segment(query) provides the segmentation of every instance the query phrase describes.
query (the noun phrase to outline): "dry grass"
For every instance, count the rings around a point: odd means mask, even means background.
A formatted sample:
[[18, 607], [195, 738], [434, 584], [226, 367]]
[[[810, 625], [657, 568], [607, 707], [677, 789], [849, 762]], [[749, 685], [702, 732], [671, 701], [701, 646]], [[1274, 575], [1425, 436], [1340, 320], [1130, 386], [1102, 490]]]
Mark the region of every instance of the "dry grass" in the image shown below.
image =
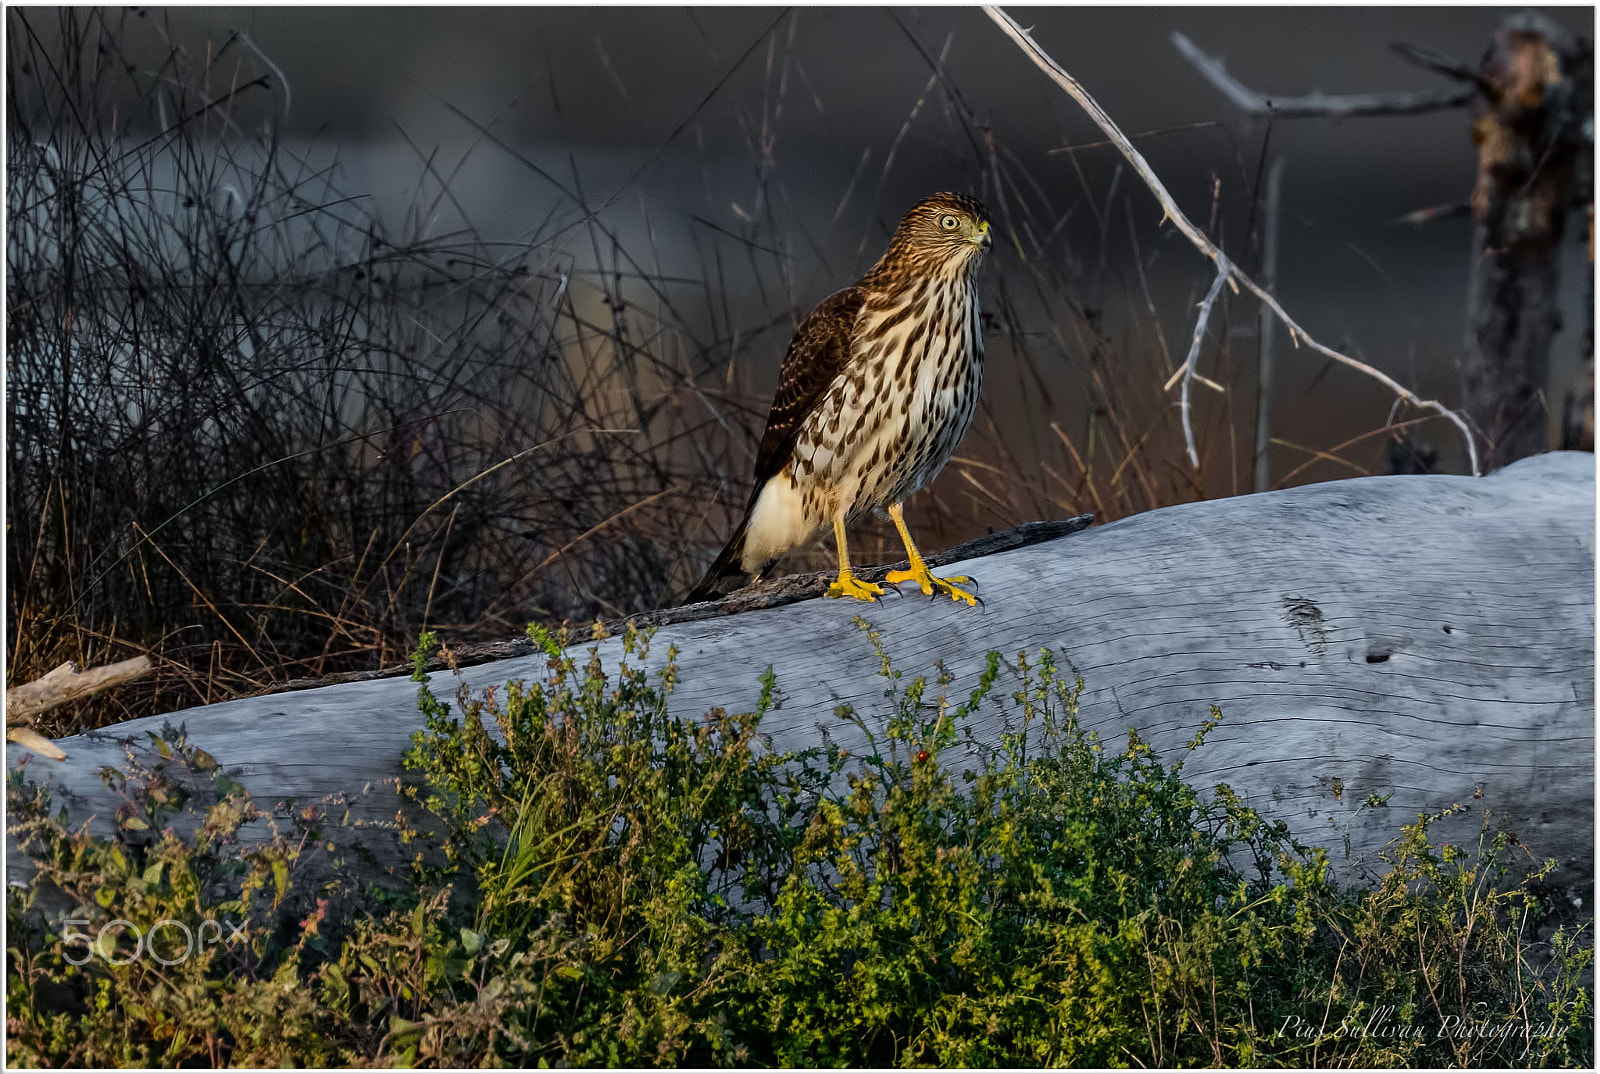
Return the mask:
[[[198, 57], [171, 43], [157, 65], [128, 54], [130, 10], [8, 10], [8, 682], [24, 682], [68, 659], [91, 665], [147, 652], [160, 669], [149, 682], [57, 715], [52, 733], [252, 693], [273, 681], [398, 664], [424, 627], [461, 641], [513, 635], [525, 624], [617, 617], [671, 603], [690, 586], [735, 521], [777, 363], [796, 318], [819, 296], [797, 282], [795, 266], [828, 236], [805, 231], [763, 139], [752, 138], [755, 189], [736, 228], [690, 218], [697, 274], [665, 273], [655, 217], [644, 208], [650, 241], [629, 246], [613, 221], [620, 209], [567, 188], [538, 234], [517, 245], [492, 241], [467, 224], [441, 233], [435, 218], [471, 219], [450, 189], [460, 163], [417, 148], [413, 204], [400, 227], [388, 227], [330, 163], [299, 158], [274, 135], [286, 92], [271, 62], [240, 37], [213, 43]], [[932, 548], [1031, 519], [1093, 512], [1103, 521], [1188, 499], [1247, 491], [1254, 348], [1221, 331], [1204, 368], [1229, 390], [1202, 394], [1196, 420], [1205, 464], [1191, 471], [1165, 382], [1176, 365], [1151, 294], [1126, 187], [1049, 193], [936, 73], [905, 123], [930, 123], [976, 150], [969, 186], [990, 205], [1011, 248], [988, 272], [989, 359], [984, 406], [956, 461], [910, 513]], [[764, 45], [770, 94], [749, 105], [748, 130], [771, 131], [790, 93], [793, 37], [771, 32]], [[899, 208], [883, 199], [890, 163], [853, 179], [839, 206], [868, 204], [865, 258]], [[865, 523], [856, 539], [862, 561], [900, 557], [891, 528]], [[1115, 279], [1106, 251], [1132, 246], [1132, 279]], [[517, 152], [480, 126], [476, 152]], [[1347, 444], [1307, 453], [1343, 466], [1356, 428]], [[823, 566], [832, 555], [822, 544], [790, 563]], [[754, 285], [756, 300], [732, 303], [732, 280]]]

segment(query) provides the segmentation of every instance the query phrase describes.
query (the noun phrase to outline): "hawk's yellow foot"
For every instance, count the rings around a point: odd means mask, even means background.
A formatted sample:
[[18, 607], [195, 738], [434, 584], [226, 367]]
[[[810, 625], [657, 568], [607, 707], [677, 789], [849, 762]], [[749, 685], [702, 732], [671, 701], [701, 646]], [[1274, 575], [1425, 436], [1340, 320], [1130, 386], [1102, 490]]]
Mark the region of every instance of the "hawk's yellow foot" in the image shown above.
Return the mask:
[[910, 570], [888, 572], [885, 581], [892, 585], [905, 581], [915, 581], [925, 595], [933, 595], [936, 589], [941, 593], [947, 595], [953, 600], [962, 601], [975, 606], [977, 602], [976, 595], [962, 588], [956, 583], [971, 584], [973, 580], [967, 576], [953, 576], [949, 578], [940, 578], [932, 575], [918, 556]]
[[828, 597], [848, 597], [859, 600], [874, 601], [884, 592], [881, 586], [863, 581], [854, 576], [849, 561], [843, 514], [834, 516], [833, 523], [838, 558], [839, 576], [830, 586], [827, 593]]
[[884, 594], [883, 588], [876, 584], [862, 581], [846, 569], [829, 587], [827, 594], [830, 597], [848, 597], [860, 600], [873, 601]]
[[886, 576], [886, 582], [893, 585], [903, 581], [916, 581], [925, 595], [931, 596], [936, 589], [956, 601], [964, 601], [973, 606], [977, 603], [977, 596], [961, 588], [956, 583], [971, 584], [973, 580], [966, 576], [954, 576], [948, 579], [939, 578], [931, 574], [916, 547], [904, 522], [901, 503], [889, 505], [888, 512], [898, 531], [908, 554], [910, 569], [903, 571], [891, 571]]

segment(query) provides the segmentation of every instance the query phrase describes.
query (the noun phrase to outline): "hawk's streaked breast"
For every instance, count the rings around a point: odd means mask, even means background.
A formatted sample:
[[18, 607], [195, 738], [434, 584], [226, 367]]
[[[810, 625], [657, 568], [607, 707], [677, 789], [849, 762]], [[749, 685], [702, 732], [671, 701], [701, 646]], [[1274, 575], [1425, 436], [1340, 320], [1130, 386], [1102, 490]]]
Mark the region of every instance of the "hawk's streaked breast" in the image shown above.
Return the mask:
[[833, 380], [816, 409], [802, 423], [789, 475], [803, 502], [804, 524], [818, 529], [842, 509], [849, 517], [906, 498], [932, 480], [947, 462], [974, 417], [981, 382], [982, 348], [974, 262], [953, 274], [913, 278], [901, 287], [869, 294], [852, 329], [852, 355], [848, 366]]
[[975, 414], [983, 367], [976, 272], [990, 241], [988, 220], [981, 204], [963, 195], [941, 194], [925, 199], [905, 217], [881, 260], [855, 285], [828, 298], [800, 327], [785, 359], [778, 393], [758, 457], [757, 484], [737, 551], [739, 566], [749, 574], [834, 521], [900, 502], [933, 480], [954, 452]]

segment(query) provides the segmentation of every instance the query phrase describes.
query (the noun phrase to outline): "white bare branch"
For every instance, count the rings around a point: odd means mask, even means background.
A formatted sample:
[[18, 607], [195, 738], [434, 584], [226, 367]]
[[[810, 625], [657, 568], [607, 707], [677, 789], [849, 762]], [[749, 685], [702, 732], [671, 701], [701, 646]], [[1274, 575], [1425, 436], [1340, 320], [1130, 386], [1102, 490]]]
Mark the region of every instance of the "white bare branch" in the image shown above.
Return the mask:
[[7, 732], [7, 741], [15, 742], [53, 761], [63, 761], [66, 755], [49, 740], [28, 726], [33, 718], [52, 708], [90, 695], [113, 686], [140, 678], [151, 671], [153, 664], [147, 656], [139, 656], [119, 663], [86, 670], [69, 661], [36, 680], [7, 690], [5, 700]]
[[1192, 467], [1199, 469], [1200, 462], [1193, 430], [1190, 391], [1211, 311], [1224, 283], [1228, 280], [1231, 264], [1224, 255], [1219, 261], [1219, 271], [1200, 306], [1189, 352], [1181, 370], [1182, 376], [1180, 403], [1180, 414], [1186, 446]]
[[1409, 405], [1438, 413], [1452, 422], [1463, 435], [1472, 476], [1480, 476], [1477, 448], [1464, 418], [1435, 400], [1423, 399], [1378, 369], [1323, 345], [1309, 336], [1272, 296], [1229, 261], [1222, 252], [1185, 215], [1144, 158], [1081, 84], [1061, 67], [1009, 15], [996, 6], [986, 5], [984, 10], [1042, 71], [1079, 103], [1141, 176], [1163, 208], [1163, 221], [1170, 219], [1198, 250], [1213, 261], [1235, 289], [1241, 285], [1257, 296], [1283, 324], [1296, 348], [1303, 341], [1309, 349], [1333, 361], [1351, 367], [1377, 380]]
[[1434, 50], [1421, 48], [1402, 42], [1393, 42], [1389, 48], [1407, 61], [1450, 79], [1483, 88], [1484, 83], [1476, 65]]
[[1341, 118], [1358, 116], [1419, 114], [1468, 105], [1477, 92], [1474, 86], [1432, 91], [1345, 94], [1334, 95], [1317, 92], [1295, 97], [1273, 97], [1248, 88], [1228, 74], [1222, 61], [1205, 53], [1182, 33], [1174, 31], [1170, 37], [1174, 45], [1212, 85], [1225, 95], [1237, 108], [1250, 115], [1284, 118], [1326, 117]]

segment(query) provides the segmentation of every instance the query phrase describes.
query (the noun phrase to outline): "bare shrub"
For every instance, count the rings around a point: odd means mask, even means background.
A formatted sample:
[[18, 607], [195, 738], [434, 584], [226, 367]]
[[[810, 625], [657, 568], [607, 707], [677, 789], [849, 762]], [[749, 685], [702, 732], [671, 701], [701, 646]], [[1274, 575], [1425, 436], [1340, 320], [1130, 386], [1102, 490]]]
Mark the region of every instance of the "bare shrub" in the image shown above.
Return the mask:
[[[487, 238], [450, 188], [459, 166], [417, 147], [413, 203], [400, 224], [386, 224], [362, 191], [347, 188], [337, 159], [300, 153], [278, 138], [292, 88], [245, 37], [231, 36], [196, 56], [172, 40], [159, 20], [132, 10], [8, 10], [8, 560], [11, 681], [24, 681], [70, 658], [88, 666], [142, 652], [158, 657], [158, 675], [129, 693], [62, 712], [54, 731], [239, 695], [278, 680], [394, 665], [426, 626], [461, 640], [512, 635], [526, 623], [613, 618], [673, 602], [695, 578], [735, 521], [779, 358], [795, 323], [825, 292], [799, 277], [840, 219], [808, 233], [765, 141], [750, 142], [755, 188], [737, 228], [676, 212], [699, 272], [667, 272], [647, 209], [648, 242], [625, 241], [615, 221], [631, 205], [595, 204], [466, 116], [479, 152], [511, 153], [556, 200], [545, 226], [517, 244]], [[1156, 313], [1127, 187], [1089, 188], [1048, 192], [992, 129], [970, 113], [930, 52], [928, 89], [911, 114], [966, 167], [1011, 248], [987, 272], [989, 372], [979, 421], [913, 521], [935, 547], [1032, 519], [1095, 512], [1101, 520], [1246, 486], [1250, 445], [1234, 435], [1234, 396], [1203, 391], [1195, 413], [1203, 467], [1186, 465], [1177, 415], [1161, 386], [1177, 366]], [[866, 222], [856, 260], [869, 259], [903, 206], [884, 193], [887, 159], [874, 192], [852, 182], [839, 212]], [[770, 89], [748, 129], [774, 130], [794, 36], [770, 35]], [[1229, 389], [1253, 363], [1219, 327], [1207, 373]], [[899, 557], [892, 529], [864, 524], [862, 559]], [[791, 558], [790, 567], [825, 566], [831, 555], [823, 546]]]

